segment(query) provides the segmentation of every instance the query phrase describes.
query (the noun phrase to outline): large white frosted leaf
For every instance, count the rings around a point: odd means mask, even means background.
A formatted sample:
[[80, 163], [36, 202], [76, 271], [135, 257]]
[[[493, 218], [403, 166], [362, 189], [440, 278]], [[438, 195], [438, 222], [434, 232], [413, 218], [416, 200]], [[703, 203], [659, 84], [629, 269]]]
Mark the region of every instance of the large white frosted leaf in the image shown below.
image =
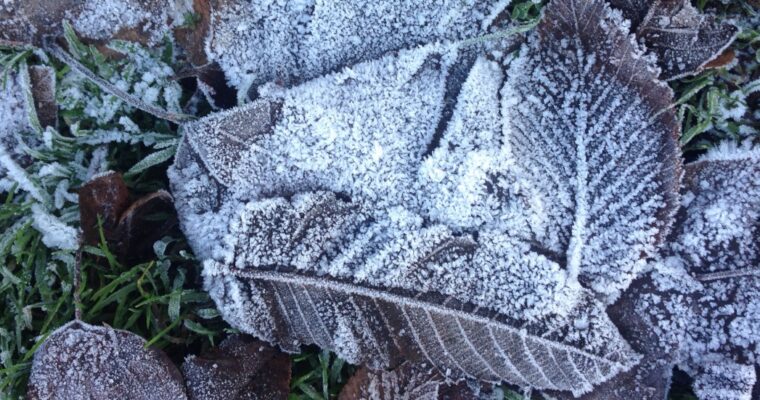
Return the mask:
[[123, 399], [146, 400], [178, 400], [187, 399], [183, 380], [179, 371], [164, 353], [156, 349], [145, 348], [145, 340], [130, 332], [95, 326], [73, 320], [52, 333], [35, 353], [29, 383], [27, 399], [34, 400], [50, 399], [71, 400], [87, 399], [98, 400]]
[[207, 52], [211, 61], [217, 61], [233, 85], [245, 89], [252, 84], [256, 85], [270, 81], [298, 82], [316, 77], [349, 65], [379, 57], [387, 52], [443, 40], [457, 40], [484, 34], [492, 23], [505, 9], [510, 1], [448, 0], [432, 2], [424, 0], [397, 0], [378, 2], [368, 2], [359, 0], [303, 1], [268, 1], [218, 0], [213, 10], [210, 34], [207, 41]]
[[611, 12], [603, 1], [556, 1], [547, 6], [544, 18], [553, 22], [540, 25], [537, 34], [529, 38], [528, 46], [511, 67], [501, 94], [505, 140], [519, 173], [539, 195], [543, 202], [541, 212], [545, 219], [532, 226], [534, 240], [561, 260], [572, 280], [576, 280], [612, 300], [644, 269], [646, 257], [652, 257], [667, 233], [676, 209], [680, 166], [677, 138], [678, 128], [673, 112], [668, 110], [672, 96], [670, 89], [656, 78], [656, 70], [624, 29], [624, 24], [619, 14]]

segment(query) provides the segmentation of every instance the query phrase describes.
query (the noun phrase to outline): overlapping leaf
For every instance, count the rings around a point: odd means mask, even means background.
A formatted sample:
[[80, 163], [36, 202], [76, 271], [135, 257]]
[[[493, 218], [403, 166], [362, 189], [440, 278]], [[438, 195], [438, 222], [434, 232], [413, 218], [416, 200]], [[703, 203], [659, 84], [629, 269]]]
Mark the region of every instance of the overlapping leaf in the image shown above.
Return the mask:
[[339, 400], [352, 400], [356, 399], [373, 400], [474, 400], [479, 397], [463, 382], [457, 385], [451, 384], [440, 374], [423, 366], [406, 363], [391, 371], [373, 371], [362, 367], [346, 384], [340, 394]]
[[238, 0], [212, 0], [213, 9], [207, 47], [209, 60], [218, 62], [233, 85], [243, 89], [273, 80], [297, 83], [359, 62], [376, 58], [390, 51], [436, 41], [461, 39], [485, 33], [495, 20], [502, 18], [508, 2], [446, 0], [441, 2], [415, 1], [368, 2], [351, 0], [343, 0], [324, 2], [289, 2], [269, 1], [254, 3]]
[[707, 64], [714, 60], [731, 44], [738, 32], [738, 28], [730, 23], [720, 22], [713, 16], [702, 14], [692, 5], [690, 0], [609, 0], [612, 6], [621, 10], [623, 14], [631, 23], [631, 27], [637, 35], [658, 58], [658, 65], [662, 68], [661, 79], [669, 80], [700, 72]]
[[616, 28], [624, 24], [616, 15], [605, 16], [609, 11], [603, 2], [564, 1], [547, 8], [544, 23], [538, 27], [539, 37], [531, 39], [531, 48], [515, 62], [502, 92], [505, 139], [520, 173], [538, 193], [544, 205], [534, 219], [545, 218], [531, 226], [532, 238], [563, 263], [571, 281], [577, 279], [600, 294], [613, 298], [635, 278], [645, 264], [645, 256], [653, 256], [666, 235], [676, 209], [680, 167], [677, 138], [678, 128], [674, 114], [668, 110], [672, 96], [669, 88], [657, 80], [651, 65], [623, 30]]
[[164, 0], [65, 0], [61, 1], [37, 0], [13, 0], [0, 7], [0, 44], [18, 46], [31, 45], [42, 46], [45, 36], [60, 36], [63, 32], [62, 20], [70, 21], [79, 34], [86, 38], [96, 40], [105, 40], [117, 37], [154, 44], [160, 41], [168, 31], [168, 24], [173, 20], [181, 20], [182, 11], [187, 11], [172, 2]]
[[198, 356], [189, 356], [181, 367], [186, 381], [189, 400], [248, 400], [265, 399], [269, 400], [286, 399], [289, 393], [290, 373], [290, 358], [263, 343], [241, 335], [234, 335], [227, 338], [218, 346]]
[[[185, 134], [170, 176], [182, 224], [196, 252], [205, 260], [206, 285], [226, 319], [237, 327], [291, 351], [311, 342], [333, 350], [350, 361], [391, 367], [403, 359], [430, 363], [455, 378], [466, 377], [581, 393], [636, 364], [637, 359], [594, 298], [613, 299], [637, 276], [662, 242], [675, 215], [680, 168], [670, 90], [656, 79], [656, 69], [622, 28], [622, 20], [601, 1], [581, 2], [566, 0], [550, 4], [544, 21], [516, 60], [506, 70], [498, 52], [489, 58], [475, 41], [428, 45], [387, 55], [287, 89], [271, 84], [258, 88], [259, 101], [182, 126]], [[317, 68], [303, 76], [317, 75], [325, 71]]]
[[752, 399], [756, 378], [760, 326], [758, 318], [760, 279], [760, 252], [758, 248], [758, 227], [760, 220], [760, 152], [748, 143], [744, 145], [724, 144], [712, 150], [698, 162], [686, 166], [683, 193], [683, 206], [668, 248], [663, 254], [666, 258], [653, 272], [637, 281], [610, 310], [611, 315], [634, 348], [644, 355], [642, 363], [626, 374], [619, 375], [584, 398], [599, 399], [662, 398], [667, 392], [672, 365], [677, 364], [695, 377], [695, 391], [700, 399]]

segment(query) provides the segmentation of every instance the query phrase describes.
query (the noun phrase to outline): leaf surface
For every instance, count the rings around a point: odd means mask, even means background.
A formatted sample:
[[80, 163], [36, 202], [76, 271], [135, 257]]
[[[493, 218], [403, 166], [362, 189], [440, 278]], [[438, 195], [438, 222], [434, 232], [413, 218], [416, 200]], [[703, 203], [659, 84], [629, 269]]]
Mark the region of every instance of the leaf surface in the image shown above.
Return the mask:
[[27, 396], [29, 400], [46, 399], [86, 399], [101, 400], [121, 398], [139, 400], [186, 399], [184, 384], [180, 372], [159, 349], [145, 349], [145, 340], [130, 332], [89, 325], [78, 321], [72, 321], [53, 332], [35, 353]]
[[760, 219], [760, 152], [750, 144], [723, 143], [695, 162], [686, 165], [682, 192], [683, 204], [662, 261], [657, 263], [651, 273], [636, 281], [610, 309], [610, 315], [634, 349], [644, 356], [641, 363], [628, 372], [617, 376], [584, 397], [590, 399], [629, 399], [633, 396], [649, 399], [660, 399], [668, 392], [670, 371], [676, 364], [695, 378], [694, 389], [700, 399], [751, 399], [757, 363], [760, 326], [758, 322], [760, 278], [757, 232]]
[[504, 11], [508, 2], [494, 2], [478, 0], [461, 1], [449, 0], [433, 3], [423, 0], [370, 3], [354, 0], [341, 0], [325, 2], [269, 2], [253, 4], [243, 0], [218, 0], [213, 3], [210, 32], [207, 41], [207, 54], [210, 60], [218, 62], [233, 85], [243, 90], [254, 89], [261, 83], [277, 80], [287, 83], [298, 83], [359, 62], [377, 58], [388, 52], [443, 40], [459, 40], [486, 33], [489, 27]]
[[505, 139], [520, 175], [535, 190], [543, 203], [531, 225], [532, 239], [556, 256], [566, 268], [570, 280], [577, 280], [601, 295], [614, 300], [644, 268], [646, 257], [653, 257], [666, 236], [678, 205], [678, 186], [680, 178], [680, 156], [677, 140], [679, 128], [672, 111], [668, 110], [672, 97], [670, 89], [657, 79], [656, 71], [634, 41], [620, 27], [623, 21], [601, 1], [556, 1], [546, 8], [545, 20], [513, 66], [501, 93]]
[[658, 57], [658, 64], [662, 69], [660, 77], [666, 81], [697, 73], [718, 57], [732, 43], [739, 31], [737, 27], [729, 23], [719, 21], [713, 16], [702, 14], [692, 5], [690, 0], [609, 0], [612, 6], [621, 10], [624, 16], [631, 21], [632, 28], [640, 39], [644, 41], [648, 49]]
[[265, 399], [269, 400], [286, 399], [290, 390], [291, 366], [289, 357], [263, 343], [241, 335], [234, 335], [227, 338], [217, 347], [210, 349], [199, 356], [189, 356], [182, 366], [182, 372], [186, 380], [189, 400], [248, 400]]
[[445, 378], [433, 370], [424, 366], [406, 363], [391, 371], [373, 371], [366, 368], [360, 368], [348, 381], [342, 390], [338, 399], [343, 400], [363, 399], [368, 400], [441, 400], [445, 399], [458, 400], [474, 400], [479, 397], [463, 382], [456, 384], [447, 382]]

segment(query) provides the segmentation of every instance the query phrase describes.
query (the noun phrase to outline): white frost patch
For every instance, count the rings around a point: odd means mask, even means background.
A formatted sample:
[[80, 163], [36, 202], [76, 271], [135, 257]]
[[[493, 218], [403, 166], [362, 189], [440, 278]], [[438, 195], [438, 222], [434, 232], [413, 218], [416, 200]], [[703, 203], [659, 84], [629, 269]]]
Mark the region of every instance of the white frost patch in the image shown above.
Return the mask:
[[248, 86], [276, 80], [294, 83], [313, 78], [349, 65], [379, 57], [387, 52], [435, 41], [463, 39], [485, 33], [488, 26], [483, 22], [492, 19], [506, 8], [510, 1], [493, 2], [480, 0], [446, 0], [434, 2], [423, 0], [400, 0], [369, 2], [361, 0], [304, 1], [283, 1], [269, 0], [253, 2], [241, 0], [233, 0], [214, 10], [212, 17], [212, 33], [205, 44], [210, 60], [219, 62], [231, 84], [245, 90]]
[[33, 216], [33, 225], [42, 235], [42, 241], [47, 247], [65, 250], [74, 250], [78, 248], [78, 234], [76, 229], [67, 225], [54, 216], [47, 212], [39, 205], [36, 204], [32, 206]]
[[171, 12], [176, 6], [175, 1], [163, 0], [86, 0], [80, 12], [75, 15], [69, 15], [73, 27], [83, 36], [93, 39], [109, 39], [121, 30], [136, 29], [149, 33], [148, 37], [151, 45], [161, 41], [165, 35], [169, 33], [169, 17]]

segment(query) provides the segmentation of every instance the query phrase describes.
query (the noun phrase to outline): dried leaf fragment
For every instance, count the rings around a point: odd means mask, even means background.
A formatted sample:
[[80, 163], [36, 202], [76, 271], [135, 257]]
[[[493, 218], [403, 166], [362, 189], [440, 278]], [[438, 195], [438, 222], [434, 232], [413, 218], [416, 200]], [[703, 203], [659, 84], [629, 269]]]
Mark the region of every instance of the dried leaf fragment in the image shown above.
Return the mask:
[[182, 366], [182, 372], [186, 380], [189, 400], [246, 400], [265, 399], [269, 400], [286, 399], [290, 391], [291, 363], [288, 356], [263, 343], [241, 335], [233, 335], [222, 341], [218, 347], [210, 349], [199, 356], [189, 356]]
[[62, 21], [68, 20], [80, 36], [91, 40], [106, 40], [114, 38], [121, 38], [138, 41], [150, 45], [158, 43], [169, 31], [170, 23], [184, 10], [176, 2], [167, 0], [24, 0], [12, 0], [10, 6], [0, 6], [0, 44], [15, 46], [32, 45], [42, 47], [45, 36], [61, 36], [63, 32]]
[[[98, 175], [79, 189], [80, 219], [85, 243], [96, 247], [100, 242], [99, 218], [102, 225], [103, 235], [111, 251], [122, 260], [133, 261], [152, 255], [151, 250], [154, 242], [167, 232], [177, 222], [174, 216], [173, 199], [168, 192], [161, 190], [144, 196], [133, 201], [121, 174], [111, 171]], [[165, 216], [157, 218], [161, 213]]]
[[35, 353], [27, 396], [28, 400], [43, 400], [47, 399], [74, 400], [82, 399], [97, 400], [125, 399], [142, 400], [177, 400], [186, 399], [185, 389], [180, 372], [160, 350], [144, 348], [145, 340], [132, 333], [104, 327], [93, 326], [79, 321], [72, 321], [53, 332]]
[[464, 382], [456, 383], [449, 382], [444, 377], [429, 366], [405, 363], [390, 371], [374, 371], [364, 367], [359, 369], [348, 381], [339, 395], [339, 400], [352, 400], [357, 399], [370, 400], [475, 400], [479, 397]]
[[658, 64], [662, 70], [660, 77], [666, 81], [697, 73], [722, 54], [725, 49], [732, 43], [738, 33], [738, 28], [730, 23], [720, 22], [713, 16], [702, 14], [692, 5], [690, 0], [609, 0], [612, 6], [621, 10], [624, 16], [631, 21], [631, 28], [646, 45], [658, 58]]

